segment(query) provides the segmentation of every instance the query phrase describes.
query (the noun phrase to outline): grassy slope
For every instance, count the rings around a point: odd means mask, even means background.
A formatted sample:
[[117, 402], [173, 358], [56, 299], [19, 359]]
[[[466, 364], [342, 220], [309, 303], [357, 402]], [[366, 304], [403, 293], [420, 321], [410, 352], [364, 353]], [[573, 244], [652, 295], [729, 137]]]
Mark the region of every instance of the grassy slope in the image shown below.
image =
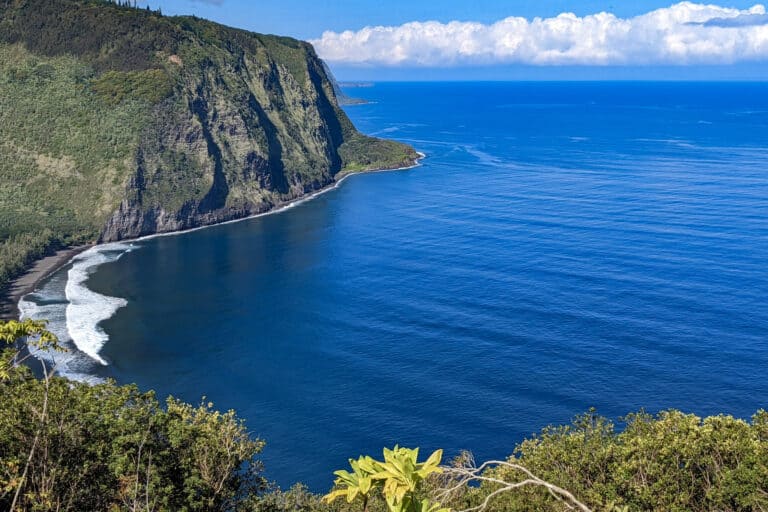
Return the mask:
[[92, 77], [89, 68], [72, 57], [38, 58], [19, 45], [1, 45], [0, 50], [0, 77], [3, 93], [0, 97], [0, 141], [4, 158], [0, 162], [0, 235], [5, 237], [24, 231], [49, 228], [62, 232], [79, 232], [93, 236], [118, 199], [108, 195], [127, 175], [140, 130], [147, 122], [150, 104], [136, 100], [123, 101], [117, 104], [102, 100], [93, 92], [87, 90]]
[[102, 100], [88, 88], [93, 76], [93, 70], [74, 57], [38, 57], [19, 45], [0, 44], [0, 205], [0, 240], [4, 240], [0, 265], [0, 283], [19, 270], [31, 259], [41, 255], [41, 248], [50, 245], [63, 245], [94, 239], [106, 217], [119, 203], [119, 193], [129, 172], [139, 133], [149, 117], [150, 106], [146, 101], [131, 99], [115, 104]]

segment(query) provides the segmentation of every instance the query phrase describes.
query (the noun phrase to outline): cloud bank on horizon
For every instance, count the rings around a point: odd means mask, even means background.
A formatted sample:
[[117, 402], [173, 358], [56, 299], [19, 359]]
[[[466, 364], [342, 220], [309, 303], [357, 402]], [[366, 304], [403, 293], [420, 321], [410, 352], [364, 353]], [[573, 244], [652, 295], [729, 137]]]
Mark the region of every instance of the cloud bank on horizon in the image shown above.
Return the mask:
[[477, 66], [501, 64], [549, 65], [623, 65], [709, 65], [768, 60], [768, 17], [765, 6], [758, 4], [746, 10], [694, 3], [687, 1], [630, 18], [619, 18], [607, 12], [581, 17], [567, 12], [551, 18], [535, 18], [509, 17], [491, 24], [456, 21], [442, 23], [434, 21], [405, 23], [399, 26], [366, 27], [356, 31], [324, 32], [321, 38], [311, 41], [320, 57], [331, 63], [355, 66], [425, 67]]

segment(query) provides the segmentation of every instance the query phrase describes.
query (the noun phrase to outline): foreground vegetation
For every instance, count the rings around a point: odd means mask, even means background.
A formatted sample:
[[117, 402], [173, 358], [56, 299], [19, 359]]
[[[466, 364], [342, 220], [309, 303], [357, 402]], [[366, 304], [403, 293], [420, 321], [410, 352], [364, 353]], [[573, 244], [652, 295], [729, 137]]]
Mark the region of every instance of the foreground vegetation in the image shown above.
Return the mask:
[[[26, 367], [18, 364], [19, 353], [13, 349], [3, 351], [0, 370], [0, 510], [60, 510], [83, 511], [132, 510], [229, 510], [250, 494], [257, 493], [263, 485], [256, 456], [265, 443], [249, 436], [242, 421], [233, 412], [219, 413], [208, 403], [192, 406], [171, 398], [161, 405], [152, 392], [142, 393], [134, 386], [117, 386], [111, 383], [90, 386], [55, 377], [36, 379]], [[28, 321], [0, 324], [0, 338], [9, 343], [22, 336], [41, 336], [36, 343], [56, 350], [55, 339], [44, 331], [42, 323]]]
[[233, 411], [218, 413], [209, 402], [194, 406], [170, 398], [162, 404], [153, 393], [111, 383], [87, 385], [52, 376], [37, 380], [26, 366], [15, 342], [27, 335], [37, 346], [57, 351], [56, 339], [45, 331], [43, 322], [0, 322], [0, 343], [6, 343], [0, 362], [0, 510], [33, 511], [158, 511], [343, 512], [441, 512], [446, 510], [539, 511], [585, 510], [604, 511], [768, 511], [768, 413], [760, 410], [749, 422], [728, 416], [699, 417], [672, 410], [655, 415], [639, 412], [624, 418], [622, 429], [592, 411], [576, 418], [571, 425], [545, 428], [540, 434], [522, 442], [508, 459], [475, 466], [470, 454], [462, 454], [441, 466], [441, 450], [419, 462], [418, 451], [398, 447], [384, 452], [382, 461], [366, 456], [350, 461], [350, 470], [337, 470], [336, 486], [324, 498], [299, 485], [284, 491], [268, 484], [262, 475], [258, 456], [265, 443], [252, 437]]

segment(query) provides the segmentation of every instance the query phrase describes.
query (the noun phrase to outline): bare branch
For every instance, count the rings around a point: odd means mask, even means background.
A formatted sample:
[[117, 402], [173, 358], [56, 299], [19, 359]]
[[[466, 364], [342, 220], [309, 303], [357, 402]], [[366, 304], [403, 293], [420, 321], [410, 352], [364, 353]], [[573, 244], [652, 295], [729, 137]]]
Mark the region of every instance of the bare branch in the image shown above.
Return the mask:
[[[460, 466], [442, 466], [443, 474], [454, 483], [440, 492], [438, 498], [442, 501], [447, 501], [454, 494], [473, 482], [484, 482], [500, 485], [498, 489], [490, 493], [480, 505], [466, 509], [459, 512], [479, 512], [488, 510], [491, 500], [500, 494], [527, 486], [536, 486], [545, 488], [553, 497], [561, 501], [570, 509], [577, 509], [583, 512], [592, 512], [590, 508], [581, 502], [570, 492], [560, 487], [539, 478], [524, 466], [506, 461], [488, 461], [476, 467], [472, 457], [467, 455]], [[521, 480], [512, 482], [486, 475], [487, 470], [500, 467], [507, 468], [520, 473], [525, 477]]]

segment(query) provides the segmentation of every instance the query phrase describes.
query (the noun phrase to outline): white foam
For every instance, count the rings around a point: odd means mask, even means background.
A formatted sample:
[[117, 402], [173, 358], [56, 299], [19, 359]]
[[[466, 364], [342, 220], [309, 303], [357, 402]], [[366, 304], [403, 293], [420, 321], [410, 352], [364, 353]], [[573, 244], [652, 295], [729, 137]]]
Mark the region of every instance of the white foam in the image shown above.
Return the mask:
[[376, 137], [374, 136], [379, 136], [395, 132], [401, 130], [401, 126], [391, 126], [372, 133], [370, 135]]
[[66, 324], [69, 335], [77, 349], [104, 366], [109, 364], [99, 355], [101, 350], [109, 338], [108, 334], [100, 327], [100, 323], [110, 318], [121, 308], [127, 305], [126, 299], [99, 294], [87, 288], [86, 283], [91, 274], [102, 264], [114, 261], [133, 248], [130, 244], [113, 243], [94, 247], [82, 253], [75, 258], [71, 269], [69, 270], [65, 293], [68, 304], [66, 308]]
[[64, 289], [66, 281], [66, 275], [60, 274], [54, 276], [38, 290], [25, 296], [18, 303], [20, 318], [30, 318], [38, 320], [47, 320], [47, 329], [56, 335], [61, 346], [65, 348], [66, 352], [58, 352], [41, 350], [30, 344], [26, 345], [31, 355], [38, 359], [43, 361], [58, 374], [72, 380], [95, 384], [103, 380], [93, 374], [93, 366], [98, 364], [89, 357], [77, 350], [69, 337], [66, 322], [66, 299], [64, 295]]
[[[49, 331], [54, 332], [56, 324], [62, 324], [58, 327], [65, 326], [65, 321], [57, 322], [58, 318], [55, 318], [55, 308], [39, 305], [31, 300], [28, 300], [28, 296], [24, 296], [18, 303], [18, 307], [21, 319], [29, 318], [37, 320], [44, 319], [48, 321], [47, 328]], [[50, 362], [52, 362], [52, 358], [49, 352], [38, 349], [30, 343], [27, 347], [31, 354], [37, 358]]]

